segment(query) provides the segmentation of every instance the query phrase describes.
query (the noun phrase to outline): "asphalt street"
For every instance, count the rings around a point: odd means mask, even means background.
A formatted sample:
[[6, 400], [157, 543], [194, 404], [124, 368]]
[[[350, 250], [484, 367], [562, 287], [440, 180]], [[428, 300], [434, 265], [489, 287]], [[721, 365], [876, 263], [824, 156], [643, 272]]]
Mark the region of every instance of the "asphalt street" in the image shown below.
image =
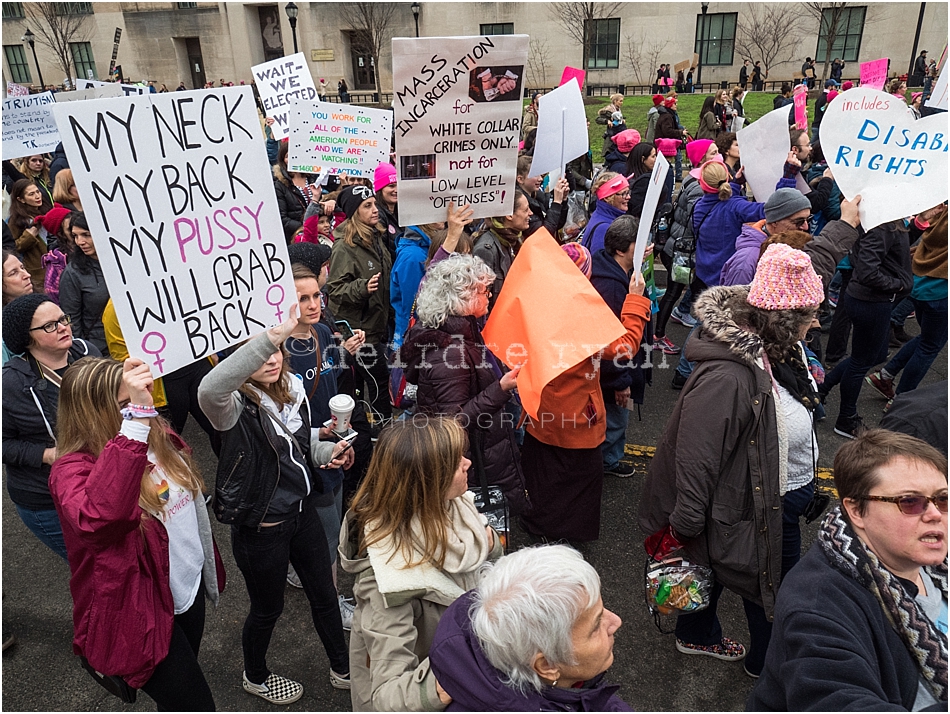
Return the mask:
[[[620, 695], [637, 711], [741, 711], [754, 684], [739, 664], [677, 653], [672, 635], [660, 634], [646, 608], [643, 593], [644, 539], [637, 525], [637, 510], [644, 476], [655, 445], [678, 395], [668, 386], [675, 362], [671, 360], [654, 370], [653, 386], [648, 390], [640, 421], [634, 412], [628, 432], [628, 454], [637, 472], [629, 479], [606, 478], [601, 539], [583, 549], [602, 577], [604, 605], [621, 615], [623, 625], [616, 635], [615, 662], [607, 677], [621, 686]], [[19, 642], [2, 657], [2, 709], [10, 711], [153, 711], [154, 703], [143, 693], [135, 706], [126, 706], [99, 687], [79, 665], [71, 650], [72, 628], [68, 566], [32, 536], [19, 519], [4, 489], [2, 505], [2, 635], [15, 634]], [[275, 711], [275, 707], [242, 691], [241, 627], [247, 612], [247, 594], [231, 553], [228, 530], [212, 520], [229, 579], [219, 607], [208, 615], [200, 659], [220, 711]], [[286, 709], [297, 711], [349, 711], [349, 693], [331, 689], [328, 679], [329, 665], [312, 625], [304, 592], [287, 587], [285, 611], [275, 631], [268, 657], [270, 669], [304, 683], [304, 698]], [[829, 418], [817, 426], [821, 468], [831, 467], [835, 451], [845, 440], [832, 433], [837, 407], [837, 389], [828, 401]], [[739, 597], [726, 591], [719, 608], [725, 634], [746, 643], [749, 637]], [[215, 464], [206, 436], [191, 422], [183, 435], [193, 446], [204, 475], [213, 483]], [[865, 387], [859, 407], [868, 425], [879, 422], [884, 399]], [[924, 383], [947, 379], [947, 354], [944, 349]], [[670, 323], [669, 336], [679, 345], [685, 339], [686, 328]], [[806, 549], [813, 542], [817, 524], [804, 527]], [[517, 547], [527, 541], [518, 532], [512, 540]], [[821, 486], [833, 487], [824, 471]], [[915, 333], [917, 324], [909, 320], [906, 329]], [[350, 584], [342, 576], [342, 588]]]

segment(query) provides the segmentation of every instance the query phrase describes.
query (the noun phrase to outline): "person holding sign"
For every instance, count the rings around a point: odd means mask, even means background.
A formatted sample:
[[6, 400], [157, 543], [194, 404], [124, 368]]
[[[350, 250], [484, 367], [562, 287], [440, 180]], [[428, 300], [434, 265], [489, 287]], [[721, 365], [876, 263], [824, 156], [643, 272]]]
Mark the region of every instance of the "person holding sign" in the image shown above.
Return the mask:
[[[311, 177], [303, 173], [287, 171], [288, 141], [281, 141], [278, 150], [277, 162], [273, 168], [274, 184], [281, 220], [288, 243], [292, 240], [294, 235], [303, 225], [305, 212], [312, 202], [319, 202], [321, 195], [321, 187], [312, 181]], [[328, 207], [327, 211], [332, 213], [332, 207]]]
[[[628, 203], [627, 214], [640, 218], [653, 169], [658, 157], [656, 148], [650, 144], [642, 142], [634, 146], [628, 157], [625, 172], [628, 176], [631, 194]], [[658, 202], [655, 213], [662, 206], [670, 201], [674, 185], [672, 172], [667, 172], [665, 184]], [[651, 226], [655, 216], [648, 216]]]

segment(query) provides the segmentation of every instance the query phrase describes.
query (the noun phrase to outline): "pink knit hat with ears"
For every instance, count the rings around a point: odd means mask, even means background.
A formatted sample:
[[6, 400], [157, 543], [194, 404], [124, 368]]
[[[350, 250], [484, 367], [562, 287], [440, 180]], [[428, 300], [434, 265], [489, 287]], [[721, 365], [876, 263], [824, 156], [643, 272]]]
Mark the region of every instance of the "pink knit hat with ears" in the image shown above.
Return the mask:
[[748, 304], [764, 310], [786, 310], [798, 308], [817, 308], [824, 300], [824, 291], [821, 279], [813, 269], [810, 257], [802, 251], [793, 248], [785, 244], [774, 244], [769, 246], [759, 260], [747, 299]]

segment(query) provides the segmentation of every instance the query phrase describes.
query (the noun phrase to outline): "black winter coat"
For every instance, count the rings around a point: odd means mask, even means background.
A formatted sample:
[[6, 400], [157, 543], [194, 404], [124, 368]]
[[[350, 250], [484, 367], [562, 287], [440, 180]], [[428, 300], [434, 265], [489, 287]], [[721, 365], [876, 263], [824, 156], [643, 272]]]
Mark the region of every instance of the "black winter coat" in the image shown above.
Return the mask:
[[529, 218], [529, 227], [523, 234], [523, 238], [527, 238], [538, 230], [543, 227], [554, 237], [557, 238], [557, 232], [564, 227], [567, 218], [566, 199], [564, 203], [553, 203], [548, 195], [539, 189], [533, 197], [519, 188], [520, 192], [527, 198], [531, 214]]
[[[286, 170], [281, 165], [275, 165], [273, 169], [274, 185], [281, 221], [285, 235], [285, 239], [289, 242], [297, 230], [303, 225], [304, 215], [309, 204], [304, 195], [294, 185]], [[314, 187], [314, 191], [320, 191], [319, 187]]]
[[69, 167], [68, 159], [61, 141], [54, 150], [51, 156], [51, 160], [49, 170], [51, 183], [55, 185], [56, 177], [59, 171]]
[[852, 249], [850, 258], [854, 271], [846, 292], [852, 297], [867, 302], [896, 302], [909, 294], [913, 286], [913, 277], [909, 247], [909, 233], [902, 221], [893, 221], [871, 229], [859, 237]]
[[385, 228], [383, 240], [391, 257], [391, 263], [395, 264], [396, 250], [399, 241], [403, 233], [403, 228], [400, 226], [397, 213], [398, 211], [398, 203], [397, 206], [397, 212], [390, 211], [382, 198], [380, 193], [376, 192], [376, 203], [379, 213], [379, 221]]

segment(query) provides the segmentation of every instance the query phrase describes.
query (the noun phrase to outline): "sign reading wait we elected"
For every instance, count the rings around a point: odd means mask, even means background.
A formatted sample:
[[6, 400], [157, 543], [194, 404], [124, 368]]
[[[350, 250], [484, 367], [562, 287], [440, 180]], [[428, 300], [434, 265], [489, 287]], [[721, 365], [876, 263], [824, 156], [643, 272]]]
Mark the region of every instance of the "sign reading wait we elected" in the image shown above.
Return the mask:
[[290, 110], [290, 128], [288, 158], [288, 171], [327, 175], [340, 174], [371, 178], [379, 163], [388, 163], [393, 112], [352, 105], [321, 102], [298, 102]]

